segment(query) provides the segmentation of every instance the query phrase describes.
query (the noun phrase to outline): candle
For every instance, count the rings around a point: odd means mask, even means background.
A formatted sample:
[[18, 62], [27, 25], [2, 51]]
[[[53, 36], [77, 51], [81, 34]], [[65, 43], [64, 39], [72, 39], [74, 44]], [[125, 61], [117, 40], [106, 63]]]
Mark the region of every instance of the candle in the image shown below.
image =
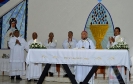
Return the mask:
[[121, 37], [121, 42], [123, 42], [123, 39]]
[[34, 43], [36, 43], [36, 39], [35, 38]]

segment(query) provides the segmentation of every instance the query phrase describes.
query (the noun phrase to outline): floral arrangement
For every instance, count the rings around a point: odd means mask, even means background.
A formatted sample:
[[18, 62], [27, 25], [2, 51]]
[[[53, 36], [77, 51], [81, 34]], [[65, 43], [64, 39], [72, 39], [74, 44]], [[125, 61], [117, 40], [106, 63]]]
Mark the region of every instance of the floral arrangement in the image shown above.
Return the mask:
[[3, 54], [2, 58], [8, 59], [9, 57], [9, 53], [8, 55], [4, 54]]
[[38, 42], [36, 42], [36, 38], [33, 43], [29, 45], [30, 49], [45, 49], [47, 48]]
[[129, 48], [127, 43], [125, 42], [117, 42], [119, 43], [115, 45], [110, 47], [109, 49], [127, 49], [128, 51]]

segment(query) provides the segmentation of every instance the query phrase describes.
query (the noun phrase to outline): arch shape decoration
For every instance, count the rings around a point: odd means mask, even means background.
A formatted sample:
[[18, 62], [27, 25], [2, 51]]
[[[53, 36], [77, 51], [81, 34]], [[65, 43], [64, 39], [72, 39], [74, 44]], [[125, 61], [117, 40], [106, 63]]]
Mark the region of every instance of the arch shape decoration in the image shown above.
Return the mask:
[[101, 3], [101, 0], [98, 0], [99, 2], [92, 10], [89, 15], [86, 22], [84, 30], [88, 32], [88, 37], [93, 40], [93, 41], [95, 44], [97, 49], [105, 49], [107, 45], [108, 41], [108, 37], [113, 36], [114, 32], [114, 25], [110, 14], [106, 7]]

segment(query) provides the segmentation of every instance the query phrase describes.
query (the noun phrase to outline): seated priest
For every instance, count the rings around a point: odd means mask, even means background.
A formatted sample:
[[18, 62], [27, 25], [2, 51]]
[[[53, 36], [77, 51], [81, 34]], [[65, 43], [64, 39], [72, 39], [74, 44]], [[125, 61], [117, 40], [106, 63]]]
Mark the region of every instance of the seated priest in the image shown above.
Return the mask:
[[9, 41], [10, 53], [10, 67], [9, 74], [11, 78], [11, 80], [14, 80], [14, 77], [16, 77], [16, 80], [22, 80], [20, 76], [25, 75], [25, 61], [24, 57], [25, 59], [24, 55], [24, 51], [25, 49], [28, 50], [27, 45], [27, 43], [24, 38], [20, 37], [20, 35], [18, 30], [16, 30], [13, 32], [14, 36], [15, 37], [11, 37]]
[[[64, 41], [62, 45], [64, 49], [72, 49], [76, 47], [77, 41], [77, 40], [73, 38], [73, 33], [74, 32], [70, 31], [68, 33], [68, 38]], [[74, 66], [73, 65], [69, 65], [69, 67], [71, 71], [73, 74], [74, 76]], [[64, 77], [68, 77], [68, 76], [65, 72]]]
[[[45, 45], [47, 49], [56, 49], [57, 44], [57, 40], [54, 40], [54, 36], [53, 32], [50, 32], [49, 34], [49, 38], [44, 42], [44, 46]], [[49, 76], [53, 77], [55, 72], [56, 72], [56, 65], [54, 64], [52, 64], [49, 71]]]
[[[41, 75], [42, 71], [42, 64], [35, 63], [31, 63], [27, 65], [27, 70], [26, 79], [27, 77], [28, 81], [31, 81], [31, 79], [34, 79], [34, 81], [37, 81]], [[33, 32], [32, 34], [32, 38], [28, 43], [28, 47], [33, 43], [36, 41], [37, 43], [42, 44], [39, 40], [38, 42], [38, 38], [37, 40], [38, 36], [36, 32]]]
[[[119, 43], [117, 42], [124, 42], [124, 38], [120, 35], [121, 31], [122, 30], [118, 27], [117, 26], [114, 30], [114, 36], [110, 37], [109, 36], [109, 41], [107, 45], [107, 48], [109, 48], [117, 44]], [[116, 77], [116, 76], [112, 67], [109, 67], [109, 84], [119, 83], [119, 82]], [[125, 79], [125, 73], [124, 75], [125, 71], [124, 73], [125, 69], [124, 67], [117, 66], [117, 68], [118, 68], [120, 73], [122, 74], [122, 78]], [[125, 80], [124, 79], [124, 81], [125, 81]]]
[[[76, 46], [76, 48], [83, 49], [95, 49], [95, 46], [91, 39], [88, 38], [88, 35], [86, 31], [82, 31], [81, 36], [81, 40], [79, 40]], [[81, 84], [82, 84], [83, 80], [84, 80], [91, 69], [93, 67], [85, 65], [79, 65], [81, 66], [76, 66], [75, 77], [78, 83]], [[93, 78], [94, 80], [94, 74], [93, 77], [91, 79]], [[89, 84], [89, 83], [88, 82], [88, 84]]]

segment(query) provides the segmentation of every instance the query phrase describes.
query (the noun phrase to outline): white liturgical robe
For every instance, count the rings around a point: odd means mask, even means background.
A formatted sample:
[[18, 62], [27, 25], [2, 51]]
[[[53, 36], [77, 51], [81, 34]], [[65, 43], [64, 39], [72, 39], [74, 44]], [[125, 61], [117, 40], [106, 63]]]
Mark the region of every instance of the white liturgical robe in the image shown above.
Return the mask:
[[62, 45], [64, 49], [72, 49], [76, 47], [77, 42], [76, 38], [75, 40], [73, 37], [71, 42], [68, 42], [68, 39], [64, 41]]
[[[109, 77], [109, 84], [119, 83], [119, 82], [116, 77], [116, 76], [112, 67], [109, 67], [108, 71], [109, 69], [109, 75], [108, 73]], [[119, 43], [117, 42], [124, 42], [124, 38], [119, 35], [115, 36], [112, 37], [115, 39], [115, 42], [112, 43], [108, 42], [107, 47], [107, 48], [111, 48], [110, 47], [115, 45]], [[120, 66], [117, 66], [122, 76], [122, 77], [124, 80], [125, 82], [125, 73], [124, 75], [125, 71], [125, 68]]]
[[[70, 42], [68, 42], [68, 39], [65, 40], [62, 45], [64, 49], [71, 49], [76, 48], [77, 40], [73, 38], [72, 37], [72, 41]], [[73, 65], [72, 65], [68, 65], [72, 73], [75, 74], [74, 70], [75, 72], [74, 67]], [[65, 74], [66, 74], [66, 73], [65, 72]]]
[[112, 37], [115, 39], [115, 42], [112, 42], [110, 45], [110, 42], [108, 42], [107, 47], [108, 48], [115, 45], [119, 42], [123, 42], [124, 40], [124, 38], [119, 35], [115, 36]]
[[4, 48], [8, 48], [8, 46], [7, 46], [9, 41], [12, 36], [13, 35], [10, 36], [9, 37], [10, 33], [14, 34], [12, 33], [17, 29], [13, 28], [10, 28], [6, 33], [5, 37], [4, 38]]
[[[9, 75], [12, 76], [20, 75], [24, 75], [25, 69], [25, 64], [24, 53], [24, 49], [28, 50], [27, 46], [27, 42], [21, 37], [16, 38], [18, 37], [13, 37], [9, 39], [11, 40], [9, 42], [10, 52], [10, 70]], [[19, 41], [21, 44], [22, 45], [16, 44], [16, 40], [20, 40]]]
[[[44, 47], [45, 45], [47, 49], [56, 49], [57, 44], [57, 40], [52, 39], [54, 40], [53, 41], [48, 43], [48, 38], [44, 43]], [[50, 68], [49, 72], [55, 73], [56, 71], [56, 65], [54, 64], [52, 64]]]
[[[76, 66], [75, 77], [78, 83], [79, 82], [83, 82], [83, 81], [91, 69], [93, 67], [89, 66], [81, 65], [80, 66]], [[83, 49], [81, 48], [88, 49], [95, 49], [95, 46], [93, 42], [92, 43], [92, 39], [91, 41], [89, 38], [85, 40], [81, 40], [77, 43], [76, 48]], [[94, 77], [94, 76], [93, 75], [93, 77]]]
[[[38, 79], [40, 76], [42, 72], [42, 64], [32, 63], [31, 63], [27, 65], [27, 70], [26, 77], [28, 80], [33, 79]], [[28, 46], [29, 46], [35, 41], [33, 39], [28, 42]], [[42, 44], [42, 43], [37, 40], [36, 41], [37, 43]]]

